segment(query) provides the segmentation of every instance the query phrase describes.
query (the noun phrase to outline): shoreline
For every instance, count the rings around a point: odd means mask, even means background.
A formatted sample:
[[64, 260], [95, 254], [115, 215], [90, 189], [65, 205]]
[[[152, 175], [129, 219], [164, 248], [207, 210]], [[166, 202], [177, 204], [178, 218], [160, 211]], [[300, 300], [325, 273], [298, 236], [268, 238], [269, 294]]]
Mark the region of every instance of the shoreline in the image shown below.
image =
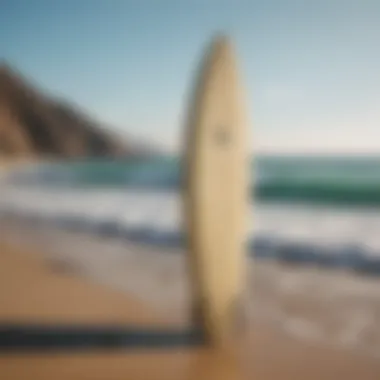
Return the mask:
[[[148, 193], [145, 198], [138, 192], [124, 192], [103, 196], [82, 191], [78, 200], [76, 193], [73, 199], [63, 197], [68, 193], [58, 191], [49, 193], [49, 197], [41, 198], [41, 194], [33, 188], [20, 190], [12, 187], [3, 187], [4, 200], [0, 202], [0, 216], [28, 225], [38, 224], [42, 227], [62, 229], [67, 232], [87, 234], [91, 237], [99, 236], [131, 241], [137, 244], [147, 245], [153, 248], [158, 246], [168, 250], [183, 248], [185, 239], [180, 227], [180, 218], [177, 211], [173, 206], [178, 201], [175, 195], [165, 194], [162, 199], [154, 193]], [[286, 264], [340, 271], [341, 270], [356, 273], [360, 275], [380, 278], [380, 240], [376, 232], [380, 227], [380, 217], [373, 212], [356, 215], [357, 219], [342, 233], [346, 219], [338, 214], [318, 215], [319, 221], [312, 222], [304, 215], [291, 216], [288, 211], [277, 211], [277, 217], [272, 215], [273, 223], [266, 226], [267, 230], [256, 224], [259, 233], [249, 235], [248, 247], [249, 255], [263, 261], [279, 261]], [[151, 207], [155, 204], [160, 205], [161, 213], [150, 215], [144, 204], [144, 200]], [[255, 211], [259, 218], [268, 218], [264, 210], [260, 215], [260, 209]], [[302, 217], [311, 223], [309, 227], [301, 224]], [[284, 225], [276, 226], [278, 218], [282, 218]], [[174, 216], [174, 220], [167, 220], [165, 214]], [[355, 236], [354, 227], [362, 232]], [[301, 230], [292, 231], [293, 225]], [[273, 230], [278, 230], [281, 234], [276, 234]], [[38, 204], [44, 198], [43, 205]], [[312, 233], [314, 225], [315, 237]], [[284, 223], [287, 218], [288, 226]], [[272, 228], [272, 234], [268, 232]], [[143, 225], [142, 220], [146, 221]]]
[[[373, 352], [374, 357], [380, 357], [380, 335], [376, 327], [380, 322], [380, 282], [375, 278], [359, 276], [349, 272], [321, 270], [280, 263], [253, 261], [249, 260], [247, 305], [254, 320], [265, 321], [275, 328], [304, 341], [326, 342], [330, 345], [353, 351]], [[163, 247], [144, 246], [123, 240], [78, 234], [57, 230], [3, 223], [1, 240], [44, 261], [48, 268], [67, 267], [72, 276], [80, 276], [90, 282], [137, 298], [154, 308], [158, 314], [165, 319], [171, 317], [173, 323], [187, 323], [185, 317], [188, 312], [189, 300], [185, 253], [181, 250], [173, 249], [169, 252]]]
[[5, 176], [9, 173], [14, 169], [16, 169], [20, 167], [28, 167], [37, 165], [45, 163], [47, 161], [35, 159], [19, 159], [17, 160], [6, 160], [4, 161], [0, 160], [0, 179]]
[[[188, 299], [179, 300], [187, 290], [183, 286], [183, 273], [178, 259], [180, 255], [155, 255], [151, 247], [141, 248], [133, 253], [131, 245], [115, 245], [108, 239], [85, 239], [84, 235], [67, 242], [62, 234], [46, 236], [33, 234], [31, 230], [11, 227], [1, 229], [5, 235], [0, 237], [0, 298], [0, 320], [15, 321], [68, 321], [96, 323], [100, 321], [143, 323], [166, 326], [185, 326]], [[334, 275], [298, 270], [277, 265], [257, 264], [251, 296], [255, 298], [253, 318], [253, 334], [259, 334], [260, 338], [249, 338], [246, 353], [253, 352], [260, 357], [264, 355], [267, 361], [279, 361], [285, 371], [294, 371], [301, 355], [311, 368], [327, 358], [342, 358], [327, 368], [321, 378], [334, 378], [335, 371], [344, 371], [350, 367], [362, 379], [374, 379], [380, 377], [380, 364], [378, 356], [373, 357], [364, 351], [337, 346], [313, 337], [313, 329], [306, 331], [310, 326], [305, 323], [305, 318], [318, 318], [329, 325], [331, 321], [325, 319], [327, 310], [349, 314], [348, 310], [362, 305], [366, 308], [377, 303], [378, 286], [374, 280], [368, 280], [368, 286], [346, 274]], [[280, 306], [281, 310], [295, 315], [281, 326], [281, 315], [270, 314], [275, 305]], [[51, 258], [71, 263], [66, 270], [54, 272], [54, 259], [52, 266]], [[283, 363], [281, 358], [290, 347], [295, 350], [289, 362]], [[321, 300], [328, 288], [332, 297], [327, 306]], [[17, 354], [8, 354], [0, 360], [0, 368], [7, 364], [6, 357], [18, 358]], [[341, 287], [348, 297], [333, 297], [333, 292], [338, 292]], [[364, 370], [363, 361], [371, 368], [374, 376]], [[357, 317], [349, 327], [359, 329]], [[199, 361], [210, 360], [208, 355], [201, 354]], [[190, 353], [181, 353], [186, 358], [195, 354], [192, 348]], [[338, 317], [334, 322], [337, 326], [342, 324]], [[173, 290], [180, 289], [180, 298]], [[196, 357], [203, 350], [195, 349]], [[19, 235], [23, 236], [22, 243], [17, 239]], [[299, 294], [303, 287], [306, 295]], [[112, 306], [112, 302], [125, 304]], [[345, 372], [346, 379], [352, 378]], [[362, 295], [369, 297], [366, 302]], [[74, 299], [69, 293], [75, 293]], [[124, 266], [124, 270], [116, 269]]]
[[[145, 379], [204, 379], [217, 378], [224, 380], [254, 378], [260, 380], [286, 379], [295, 380], [307, 378], [313, 380], [341, 378], [371, 380], [378, 379], [380, 374], [380, 364], [378, 359], [330, 347], [326, 345], [295, 340], [262, 322], [255, 320], [241, 346], [243, 351], [236, 357], [204, 348], [150, 350], [146, 351], [88, 351], [73, 353], [9, 353], [0, 355], [0, 372], [7, 379], [29, 378], [34, 379], [118, 379], [124, 378]], [[146, 326], [174, 326], [167, 316], [161, 318], [147, 302], [140, 301], [134, 296], [105, 287], [76, 273], [54, 273], [46, 263], [43, 253], [24, 248], [17, 248], [1, 239], [0, 244], [0, 321], [35, 321], [54, 322], [80, 321], [88, 323], [111, 322], [139, 324]]]

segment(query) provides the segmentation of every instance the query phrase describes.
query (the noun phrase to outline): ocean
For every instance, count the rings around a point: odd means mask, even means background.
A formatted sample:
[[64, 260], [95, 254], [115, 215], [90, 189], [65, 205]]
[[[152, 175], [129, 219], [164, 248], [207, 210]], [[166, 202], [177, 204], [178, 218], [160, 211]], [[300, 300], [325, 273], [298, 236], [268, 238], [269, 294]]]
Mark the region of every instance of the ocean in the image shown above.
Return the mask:
[[[251, 161], [251, 216], [247, 242], [250, 254], [262, 259], [276, 260], [305, 265], [350, 269], [365, 274], [380, 274], [380, 182], [380, 157], [260, 157]], [[21, 218], [32, 223], [76, 231], [125, 238], [131, 241], [171, 248], [185, 245], [185, 239], [181, 218], [181, 202], [179, 192], [182, 180], [179, 158], [165, 156], [146, 159], [114, 160], [101, 159], [20, 166], [3, 176], [1, 187], [0, 214], [6, 218]]]

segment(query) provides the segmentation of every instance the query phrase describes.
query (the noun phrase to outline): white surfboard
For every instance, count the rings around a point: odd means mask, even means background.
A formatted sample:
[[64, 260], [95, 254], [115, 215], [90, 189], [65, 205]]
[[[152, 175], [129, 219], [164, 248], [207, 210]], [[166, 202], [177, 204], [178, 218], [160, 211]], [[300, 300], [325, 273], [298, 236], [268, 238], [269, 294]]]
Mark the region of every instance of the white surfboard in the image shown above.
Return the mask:
[[210, 342], [217, 344], [223, 343], [235, 335], [235, 328], [240, 324], [239, 317], [243, 312], [243, 297], [245, 282], [245, 243], [248, 219], [248, 167], [249, 161], [247, 135], [247, 122], [242, 90], [239, 83], [235, 58], [230, 42], [223, 36], [215, 39], [207, 51], [198, 73], [187, 117], [184, 166], [185, 176], [183, 193], [186, 231], [188, 238], [188, 251], [193, 298], [193, 307], [195, 322], [203, 329]]

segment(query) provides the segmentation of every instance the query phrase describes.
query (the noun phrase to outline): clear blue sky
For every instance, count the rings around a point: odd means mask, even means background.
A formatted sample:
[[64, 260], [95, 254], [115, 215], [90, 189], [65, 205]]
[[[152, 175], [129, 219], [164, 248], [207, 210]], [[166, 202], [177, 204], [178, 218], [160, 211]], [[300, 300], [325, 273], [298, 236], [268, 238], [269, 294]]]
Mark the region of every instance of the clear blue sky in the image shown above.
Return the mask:
[[254, 142], [262, 152], [380, 152], [380, 1], [351, 0], [172, 0], [0, 0], [0, 55], [47, 90], [75, 101], [85, 109], [120, 132], [129, 133], [172, 147], [176, 145], [181, 134], [182, 115], [193, 69], [205, 44], [215, 32], [221, 30], [229, 33], [235, 43], [248, 96]]

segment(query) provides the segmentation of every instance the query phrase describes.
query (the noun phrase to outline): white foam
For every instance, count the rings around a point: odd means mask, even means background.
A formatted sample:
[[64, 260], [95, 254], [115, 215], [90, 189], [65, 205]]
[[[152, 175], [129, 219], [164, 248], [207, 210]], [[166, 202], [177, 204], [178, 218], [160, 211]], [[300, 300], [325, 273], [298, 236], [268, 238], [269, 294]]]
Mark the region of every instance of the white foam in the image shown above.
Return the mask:
[[[2, 185], [0, 204], [0, 209], [11, 209], [19, 213], [31, 213], [52, 218], [67, 217], [76, 217], [83, 218], [84, 223], [91, 225], [106, 220], [113, 220], [119, 223], [121, 227], [129, 228], [144, 227], [159, 232], [178, 232], [182, 229], [181, 199], [175, 192], [147, 191], [119, 189], [105, 190], [75, 189], [56, 189]], [[369, 254], [380, 254], [380, 238], [378, 232], [380, 228], [380, 216], [369, 210], [357, 210], [353, 211], [323, 207], [259, 204], [251, 207], [251, 214], [249, 230], [251, 238], [254, 234], [268, 235], [289, 241], [303, 242], [325, 246], [338, 246], [344, 244], [363, 245], [369, 249]]]

